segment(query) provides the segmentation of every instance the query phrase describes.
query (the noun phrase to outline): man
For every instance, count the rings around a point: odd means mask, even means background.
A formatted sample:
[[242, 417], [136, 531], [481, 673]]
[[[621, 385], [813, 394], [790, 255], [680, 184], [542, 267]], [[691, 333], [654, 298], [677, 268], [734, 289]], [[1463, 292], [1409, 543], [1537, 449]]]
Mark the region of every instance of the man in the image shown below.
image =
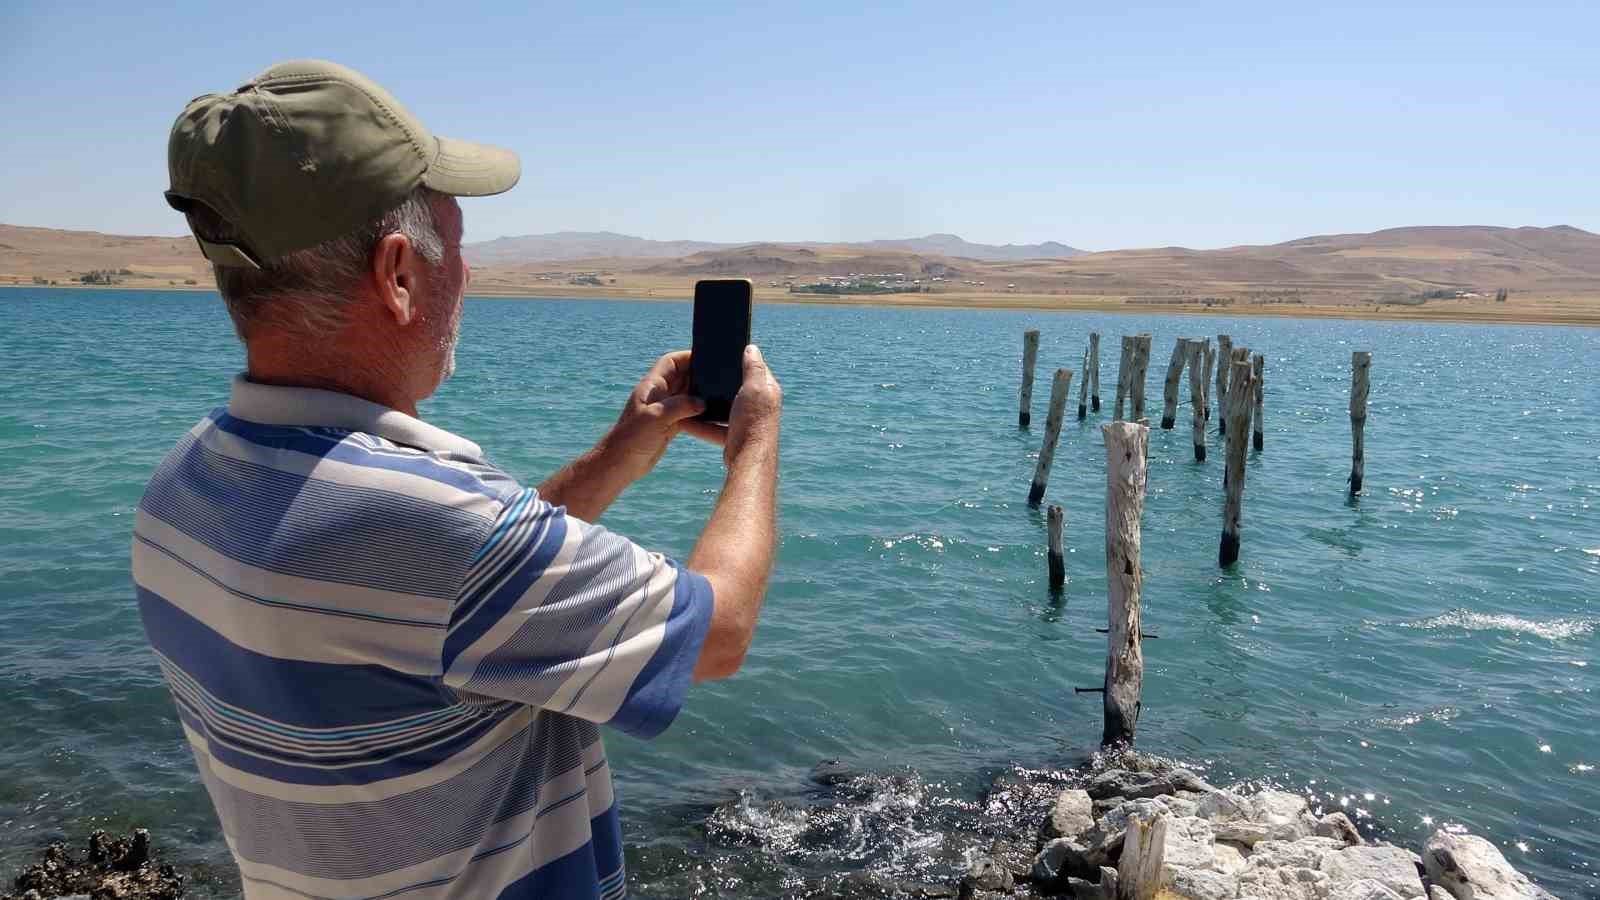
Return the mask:
[[[686, 394], [688, 353], [662, 356], [631, 394], [615, 427], [590, 451], [532, 490], [493, 467], [476, 444], [418, 420], [416, 407], [450, 373], [469, 270], [462, 260], [459, 197], [505, 192], [519, 179], [518, 159], [507, 151], [433, 136], [379, 85], [332, 63], [299, 61], [273, 67], [234, 92], [191, 101], [170, 133], [168, 202], [186, 214], [247, 352], [247, 371], [234, 380], [229, 404], [199, 421], [158, 468], [138, 509], [132, 560], [142, 618], [249, 898], [613, 898], [625, 892], [620, 830], [598, 724], [650, 738], [672, 722], [690, 681], [728, 677], [739, 668], [751, 639], [772, 561], [781, 392], [755, 347], [747, 348], [742, 387], [725, 430], [692, 419], [702, 406]], [[708, 523], [683, 567], [592, 524], [630, 483], [648, 473], [680, 431], [722, 444], [727, 478]]]

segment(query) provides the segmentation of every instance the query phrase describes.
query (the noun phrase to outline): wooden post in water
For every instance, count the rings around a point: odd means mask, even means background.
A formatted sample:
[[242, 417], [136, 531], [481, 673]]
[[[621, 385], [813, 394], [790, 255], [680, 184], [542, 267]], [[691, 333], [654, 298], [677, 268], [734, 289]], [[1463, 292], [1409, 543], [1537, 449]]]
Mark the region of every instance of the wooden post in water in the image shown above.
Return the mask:
[[1090, 387], [1091, 395], [1091, 410], [1097, 413], [1101, 411], [1099, 350], [1100, 334], [1091, 332], [1090, 336], [1088, 376], [1092, 382]]
[[1210, 339], [1206, 338], [1203, 343], [1204, 357], [1202, 382], [1205, 405], [1205, 418], [1208, 422], [1211, 417], [1212, 377], [1215, 360], [1215, 351]]
[[1058, 369], [1054, 374], [1044, 437], [1028, 499], [1029, 506], [1038, 506], [1045, 492], [1069, 393], [1070, 382], [1073, 374], [1070, 370]]
[[1152, 337], [1148, 334], [1135, 335], [1134, 346], [1133, 378], [1130, 384], [1131, 404], [1130, 421], [1146, 423], [1145, 408], [1147, 370], [1152, 346]]
[[1087, 395], [1089, 379], [1088, 375], [1089, 363], [1089, 351], [1086, 346], [1084, 353], [1081, 371], [1085, 372], [1085, 376], [1080, 381], [1080, 388], [1077, 417], [1081, 421], [1086, 418], [1087, 408]]
[[1143, 659], [1141, 645], [1141, 521], [1145, 495], [1149, 430], [1144, 424], [1116, 422], [1103, 426], [1107, 463], [1107, 483], [1105, 539], [1108, 600], [1108, 653], [1103, 692], [1104, 712], [1103, 747], [1132, 743], [1141, 706]]
[[1219, 421], [1219, 437], [1224, 437], [1227, 432], [1227, 396], [1232, 346], [1230, 335], [1219, 334], [1217, 344], [1217, 358], [1215, 398]]
[[1206, 447], [1205, 424], [1208, 410], [1205, 398], [1207, 379], [1204, 362], [1210, 347], [1197, 341], [1191, 341], [1187, 347], [1190, 396], [1192, 411], [1192, 442], [1196, 462], [1204, 462], [1206, 458]]
[[1020, 393], [1020, 405], [1018, 423], [1020, 428], [1028, 428], [1031, 420], [1031, 402], [1040, 331], [1031, 329], [1024, 332], [1024, 337], [1022, 382]]
[[1114, 408], [1114, 420], [1124, 420], [1125, 404], [1131, 389], [1134, 352], [1136, 337], [1124, 335], [1121, 339], [1121, 353], [1119, 361]]
[[1366, 420], [1371, 353], [1367, 351], [1354, 351], [1352, 355], [1352, 382], [1349, 404], [1349, 411], [1352, 430], [1352, 468], [1349, 480], [1349, 489], [1352, 496], [1361, 492], [1364, 478], [1364, 428]]
[[1163, 395], [1164, 405], [1160, 427], [1164, 430], [1172, 430], [1175, 426], [1179, 387], [1183, 370], [1188, 358], [1189, 338], [1178, 337], [1176, 342], [1165, 378]]
[[1247, 348], [1235, 348], [1232, 353], [1226, 413], [1227, 435], [1225, 443], [1225, 461], [1223, 523], [1219, 551], [1219, 566], [1226, 567], [1237, 561], [1240, 547], [1240, 531], [1247, 445], [1253, 401], [1252, 372]]
[[1252, 418], [1253, 449], [1258, 453], [1263, 450], [1264, 442], [1263, 408], [1264, 404], [1264, 356], [1256, 353], [1253, 358], [1253, 386], [1254, 410]]
[[1053, 503], [1047, 510], [1049, 587], [1054, 591], [1062, 589], [1065, 579], [1064, 555], [1063, 544], [1064, 514], [1062, 506]]

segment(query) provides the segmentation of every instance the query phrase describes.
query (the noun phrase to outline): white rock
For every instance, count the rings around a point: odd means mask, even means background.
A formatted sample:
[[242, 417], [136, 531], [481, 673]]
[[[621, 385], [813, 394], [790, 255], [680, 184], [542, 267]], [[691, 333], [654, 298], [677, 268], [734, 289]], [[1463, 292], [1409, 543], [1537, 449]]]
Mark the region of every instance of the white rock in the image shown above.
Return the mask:
[[1228, 790], [1220, 790], [1203, 795], [1196, 801], [1197, 809], [1196, 815], [1215, 822], [1233, 821], [1247, 819], [1249, 815], [1249, 805], [1241, 795]]
[[1301, 817], [1307, 815], [1307, 802], [1304, 796], [1276, 790], [1265, 790], [1249, 799], [1250, 819], [1267, 825], [1284, 827], [1301, 825]]
[[1087, 793], [1080, 789], [1069, 789], [1061, 792], [1058, 796], [1043, 824], [1043, 838], [1049, 840], [1062, 837], [1077, 838], [1093, 827], [1092, 801]]
[[1195, 869], [1170, 869], [1171, 875], [1162, 897], [1176, 896], [1190, 900], [1229, 900], [1237, 896], [1238, 882], [1233, 876], [1217, 872]]
[[1318, 837], [1307, 837], [1294, 841], [1264, 840], [1255, 845], [1247, 861], [1247, 867], [1254, 869], [1279, 868], [1303, 868], [1321, 870], [1321, 864], [1325, 856], [1342, 848], [1342, 843], [1334, 839]]
[[1439, 885], [1435, 884], [1429, 886], [1429, 900], [1455, 900], [1449, 892]]
[[1172, 818], [1167, 828], [1164, 861], [1169, 868], [1186, 868], [1211, 869], [1215, 862], [1213, 833], [1209, 821], [1196, 817]]
[[1247, 863], [1244, 855], [1235, 845], [1227, 843], [1217, 843], [1212, 846], [1213, 854], [1213, 863], [1211, 868], [1223, 874], [1235, 874], [1244, 869]]
[[1235, 841], [1250, 846], [1261, 840], [1291, 841], [1313, 834], [1318, 823], [1308, 814], [1305, 797], [1282, 791], [1268, 790], [1252, 796], [1243, 797], [1228, 791], [1213, 792], [1197, 801], [1197, 814], [1212, 821], [1217, 839]]
[[1214, 833], [1218, 840], [1225, 840], [1241, 844], [1247, 847], [1252, 847], [1256, 844], [1271, 837], [1272, 831], [1265, 825], [1245, 820], [1219, 822], [1214, 824]]
[[1329, 875], [1333, 888], [1337, 894], [1342, 883], [1371, 880], [1379, 882], [1404, 899], [1424, 898], [1425, 892], [1414, 862], [1408, 850], [1391, 845], [1374, 845], [1347, 848], [1326, 854], [1321, 861], [1320, 870]]
[[1390, 889], [1381, 882], [1369, 878], [1352, 882], [1337, 883], [1330, 886], [1330, 897], [1339, 900], [1402, 900], [1401, 896]]
[[1239, 897], [1254, 900], [1329, 900], [1328, 876], [1320, 871], [1308, 868], [1263, 868], [1249, 868], [1239, 875]]
[[1194, 800], [1174, 795], [1164, 795], [1153, 799], [1165, 806], [1173, 816], [1178, 818], [1198, 816], [1198, 804]]
[[1533, 883], [1509, 864], [1499, 850], [1486, 839], [1471, 835], [1456, 835], [1440, 830], [1427, 840], [1423, 855], [1423, 862], [1430, 880], [1447, 889], [1458, 900], [1554, 900], [1553, 895]]

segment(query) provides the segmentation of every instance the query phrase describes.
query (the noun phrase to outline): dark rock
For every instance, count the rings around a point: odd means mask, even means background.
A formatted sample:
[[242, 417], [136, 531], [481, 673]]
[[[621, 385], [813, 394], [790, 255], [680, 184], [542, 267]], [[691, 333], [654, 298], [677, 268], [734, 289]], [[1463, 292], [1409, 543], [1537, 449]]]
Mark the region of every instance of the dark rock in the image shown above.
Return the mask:
[[995, 840], [990, 847], [989, 855], [1010, 872], [1015, 880], [1024, 881], [1029, 880], [1034, 858], [1033, 841], [1025, 839], [1009, 839], [1001, 838]]
[[1045, 844], [1032, 861], [1030, 876], [1034, 883], [1048, 891], [1065, 891], [1070, 878], [1092, 878], [1098, 876], [1098, 867], [1092, 864], [1086, 854], [1086, 848], [1068, 838], [1057, 838]]
[[1080, 878], [1068, 878], [1068, 890], [1065, 895], [1076, 900], [1115, 900], [1114, 894], [1107, 894], [1099, 883]]
[[1123, 769], [1112, 769], [1101, 773], [1091, 780], [1086, 790], [1091, 798], [1102, 799], [1117, 796], [1129, 799], [1152, 798], [1157, 796], [1173, 794], [1180, 790], [1205, 793], [1213, 789], [1197, 776], [1185, 769], [1174, 769], [1168, 772], [1142, 772]]
[[1014, 885], [1014, 879], [1010, 871], [1003, 865], [989, 855], [981, 855], [974, 858], [969, 865], [968, 871], [962, 882], [963, 895], [970, 889], [977, 891], [1010, 891]]
[[1108, 867], [1101, 867], [1099, 871], [1099, 880], [1076, 878], [1069, 879], [1070, 895], [1076, 900], [1117, 900], [1119, 881], [1117, 869]]
[[1317, 822], [1315, 829], [1315, 836], [1334, 838], [1343, 842], [1347, 847], [1362, 846], [1365, 842], [1350, 819], [1342, 812], [1335, 811], [1325, 816]]
[[950, 885], [919, 882], [903, 882], [898, 885], [900, 893], [912, 900], [952, 900], [959, 896], [959, 888]]
[[857, 771], [839, 759], [830, 759], [819, 762], [811, 771], [809, 777], [811, 781], [819, 785], [832, 787], [846, 783], [858, 775]]

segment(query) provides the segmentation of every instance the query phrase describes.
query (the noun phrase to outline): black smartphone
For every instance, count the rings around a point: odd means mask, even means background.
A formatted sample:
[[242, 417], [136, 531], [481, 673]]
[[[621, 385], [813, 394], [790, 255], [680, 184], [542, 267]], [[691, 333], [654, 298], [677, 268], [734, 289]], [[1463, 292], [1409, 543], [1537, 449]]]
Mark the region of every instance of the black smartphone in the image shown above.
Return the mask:
[[734, 398], [742, 384], [744, 348], [750, 343], [753, 296], [752, 282], [748, 279], [697, 280], [695, 287], [689, 392], [705, 401], [706, 407], [698, 419], [726, 425]]

